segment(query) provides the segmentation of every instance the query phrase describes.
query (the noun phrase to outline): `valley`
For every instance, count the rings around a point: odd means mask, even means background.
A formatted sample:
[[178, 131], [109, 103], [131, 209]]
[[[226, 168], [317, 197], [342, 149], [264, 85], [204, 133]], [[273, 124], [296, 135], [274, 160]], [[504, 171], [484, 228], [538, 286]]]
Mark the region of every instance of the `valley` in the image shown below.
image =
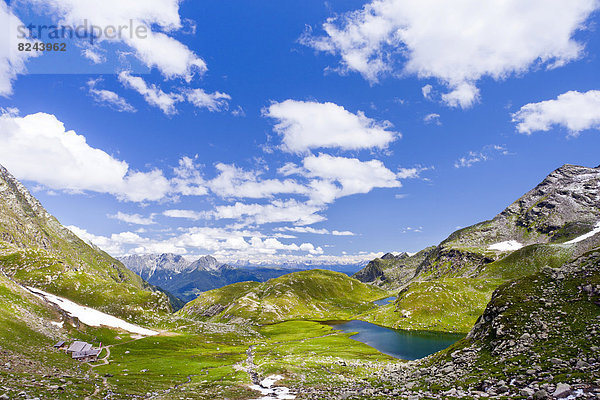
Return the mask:
[[[203, 280], [216, 279], [225, 267], [209, 255], [192, 264], [173, 255], [134, 257], [120, 261], [74, 235], [43, 209], [42, 205], [4, 169], [0, 169], [0, 390], [0, 398], [79, 399], [352, 399], [559, 398], [600, 396], [600, 285], [600, 169], [566, 165], [551, 173], [544, 181], [491, 220], [455, 232], [441, 243], [415, 254], [391, 253], [372, 261], [353, 276], [322, 269], [295, 271], [277, 270], [276, 276], [263, 275], [202, 291]], [[104, 344], [104, 349], [96, 363], [81, 363], [52, 348], [56, 341], [75, 339]], [[181, 276], [185, 277], [173, 286], [166, 285]], [[188, 301], [177, 306], [181, 293]]]

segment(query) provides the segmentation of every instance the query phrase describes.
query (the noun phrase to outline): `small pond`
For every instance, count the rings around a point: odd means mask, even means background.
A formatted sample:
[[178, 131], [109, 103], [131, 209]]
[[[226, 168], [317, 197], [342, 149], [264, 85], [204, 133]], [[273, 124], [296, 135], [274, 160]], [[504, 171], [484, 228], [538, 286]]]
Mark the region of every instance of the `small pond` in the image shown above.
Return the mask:
[[464, 337], [464, 335], [439, 332], [431, 332], [399, 330], [383, 327], [363, 321], [354, 320], [352, 321], [330, 321], [324, 323], [336, 329], [348, 333], [357, 333], [350, 338], [369, 345], [382, 353], [401, 359], [412, 360], [422, 358], [446, 348]]
[[375, 305], [382, 306], [387, 305], [396, 300], [397, 297], [393, 296], [387, 298], [378, 300], [373, 302]]

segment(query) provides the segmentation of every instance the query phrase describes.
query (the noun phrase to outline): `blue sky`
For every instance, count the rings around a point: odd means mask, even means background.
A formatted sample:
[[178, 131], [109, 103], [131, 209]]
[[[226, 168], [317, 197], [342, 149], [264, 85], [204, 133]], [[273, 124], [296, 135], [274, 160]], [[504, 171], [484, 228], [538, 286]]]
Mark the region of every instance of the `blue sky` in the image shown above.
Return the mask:
[[[212, 254], [224, 261], [247, 260], [268, 262], [299, 261], [350, 263], [390, 251], [416, 251], [439, 242], [456, 229], [489, 219], [564, 163], [597, 167], [600, 123], [598, 1], [508, 1], [490, 5], [468, 0], [449, 6], [442, 1], [412, 2], [401, 0], [326, 2], [207, 1], [201, 2], [166, 0], [119, 2], [17, 0], [0, 6], [1, 21], [11, 27], [0, 45], [0, 162], [25, 184], [61, 222], [114, 255], [171, 251], [190, 256]], [[66, 52], [39, 54], [16, 51], [17, 45], [34, 39], [17, 39], [16, 28], [21, 24], [78, 26], [85, 21], [103, 28], [128, 23], [149, 29], [145, 38], [102, 38], [93, 46], [81, 39], [53, 40], [66, 43]]]

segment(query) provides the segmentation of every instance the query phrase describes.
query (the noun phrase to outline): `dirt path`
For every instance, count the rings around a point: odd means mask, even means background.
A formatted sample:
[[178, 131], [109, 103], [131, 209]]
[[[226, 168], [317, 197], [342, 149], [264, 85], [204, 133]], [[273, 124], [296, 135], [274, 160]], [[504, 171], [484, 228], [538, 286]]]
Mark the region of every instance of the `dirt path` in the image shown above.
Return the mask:
[[258, 374], [258, 372], [256, 372], [256, 366], [254, 362], [254, 358], [253, 351], [256, 346], [257, 345], [251, 345], [246, 351], [247, 359], [246, 357], [246, 362], [247, 366], [246, 371], [248, 374], [253, 384], [258, 385], [260, 385], [260, 378]]
[[282, 400], [295, 399], [295, 395], [292, 395], [289, 388], [281, 386], [279, 387], [273, 386], [277, 382], [285, 377], [277, 375], [275, 376], [270, 376], [261, 380], [261, 379], [257, 371], [257, 367], [254, 361], [254, 349], [257, 345], [251, 345], [246, 351], [247, 358], [246, 359], [246, 370], [253, 384], [249, 387], [261, 393], [261, 397], [259, 397], [255, 400]]

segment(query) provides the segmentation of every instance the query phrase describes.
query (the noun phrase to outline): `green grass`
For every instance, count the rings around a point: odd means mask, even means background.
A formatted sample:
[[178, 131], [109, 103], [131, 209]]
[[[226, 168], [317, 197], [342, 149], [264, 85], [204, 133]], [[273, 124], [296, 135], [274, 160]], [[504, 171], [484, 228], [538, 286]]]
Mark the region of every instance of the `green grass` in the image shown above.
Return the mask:
[[[192, 318], [225, 322], [239, 319], [258, 324], [267, 324], [295, 319], [318, 320], [349, 319], [355, 315], [373, 308], [372, 301], [385, 297], [388, 292], [373, 286], [367, 285], [340, 273], [322, 270], [312, 270], [293, 273], [262, 283], [250, 283], [236, 284], [213, 290], [200, 294], [197, 299], [187, 304], [178, 314]], [[210, 318], [202, 315], [214, 305], [222, 306], [222, 310]]]
[[[113, 374], [109, 379], [109, 384], [116, 387], [121, 395], [136, 394], [150, 392], [161, 392], [185, 383], [190, 379], [197, 391], [218, 385], [235, 386], [250, 382], [246, 373], [234, 370], [233, 365], [242, 362], [246, 358], [245, 351], [248, 346], [232, 345], [225, 341], [214, 341], [209, 337], [185, 335], [154, 337], [150, 337], [132, 342], [120, 344], [111, 347], [111, 361], [109, 365], [96, 367], [97, 371], [102, 374]], [[144, 385], [139, 384], [144, 381]]]
[[43, 250], [29, 249], [27, 250], [16, 250], [0, 257], [0, 268], [15, 280], [26, 286], [32, 286], [69, 299], [83, 305], [89, 306], [110, 314], [115, 315], [136, 323], [151, 324], [161, 315], [169, 313], [171, 309], [168, 301], [165, 295], [145, 288], [143, 281], [136, 275], [131, 272], [119, 278], [120, 271], [112, 267], [106, 269], [102, 266], [89, 266], [76, 268], [68, 264], [63, 260]]
[[[136, 341], [118, 344], [111, 347], [111, 364], [95, 367], [96, 371], [102, 375], [108, 374], [108, 388], [117, 394], [113, 397], [117, 399], [149, 393], [156, 393], [167, 399], [185, 395], [197, 399], [227, 398], [234, 399], [257, 398], [257, 392], [249, 390], [250, 378], [243, 368], [246, 367], [247, 349], [252, 345], [256, 370], [262, 378], [272, 374], [284, 375], [286, 379], [282, 385], [300, 383], [311, 386], [318, 386], [331, 380], [331, 372], [336, 371], [350, 378], [363, 374], [360, 369], [342, 367], [338, 361], [353, 362], [399, 362], [391, 357], [382, 354], [370, 347], [349, 338], [349, 334], [340, 333], [325, 325], [309, 321], [290, 321], [258, 328], [259, 335], [250, 338], [243, 338], [234, 333], [224, 334], [206, 334], [202, 336], [191, 334], [151, 337]], [[339, 379], [338, 383], [342, 388], [345, 382]]]
[[[489, 304], [487, 318], [492, 320], [481, 324], [475, 329], [473, 337], [461, 341], [427, 360], [428, 365], [444, 365], [450, 358], [451, 353], [469, 348], [476, 348], [475, 368], [469, 369], [459, 381], [454, 383], [458, 386], [477, 385], [486, 379], [495, 378], [509, 381], [514, 377], [525, 375], [527, 382], [540, 376], [549, 382], [593, 382], [600, 378], [599, 371], [574, 369], [573, 360], [580, 360], [600, 355], [592, 350], [593, 346], [600, 347], [600, 337], [592, 332], [600, 330], [600, 299], [598, 295], [589, 296], [580, 289], [585, 285], [600, 286], [600, 256], [589, 258], [585, 256], [576, 261], [580, 269], [561, 269], [562, 279], [556, 279], [549, 268], [500, 286]], [[519, 342], [524, 333], [534, 336], [544, 332], [546, 338], [537, 339], [528, 346], [512, 354], [508, 351]], [[537, 364], [542, 372], [533, 376], [524, 372]], [[564, 364], [556, 365], [551, 362], [552, 358], [564, 360]], [[502, 326], [502, 334], [495, 328]]]
[[485, 266], [480, 276], [485, 278], [500, 279], [504, 281], [508, 281], [524, 277], [541, 271], [544, 267], [557, 268], [569, 261], [572, 257], [572, 250], [567, 247], [553, 245], [537, 244], [524, 247], [499, 260]]
[[448, 278], [444, 279], [412, 283], [400, 293], [394, 303], [380, 307], [359, 315], [356, 318], [380, 325], [399, 329], [467, 333], [484, 310], [491, 297], [492, 292], [502, 282], [471, 278]]
[[[26, 391], [32, 397], [42, 396], [47, 399], [49, 394], [46, 388], [50, 386], [65, 386], [60, 392], [60, 398], [69, 399], [80, 399], [93, 392], [93, 384], [99, 382], [93, 378], [87, 379], [84, 376], [87, 371], [87, 367], [75, 362], [63, 353], [52, 348], [57, 340], [67, 338], [68, 331], [61, 331], [52, 328], [48, 321], [59, 321], [59, 315], [53, 310], [1, 275], [0, 276], [0, 385], [7, 388], [6, 393], [12, 398], [22, 391]], [[63, 375], [69, 376], [70, 385], [60, 381]], [[11, 368], [1, 368], [10, 362]]]

